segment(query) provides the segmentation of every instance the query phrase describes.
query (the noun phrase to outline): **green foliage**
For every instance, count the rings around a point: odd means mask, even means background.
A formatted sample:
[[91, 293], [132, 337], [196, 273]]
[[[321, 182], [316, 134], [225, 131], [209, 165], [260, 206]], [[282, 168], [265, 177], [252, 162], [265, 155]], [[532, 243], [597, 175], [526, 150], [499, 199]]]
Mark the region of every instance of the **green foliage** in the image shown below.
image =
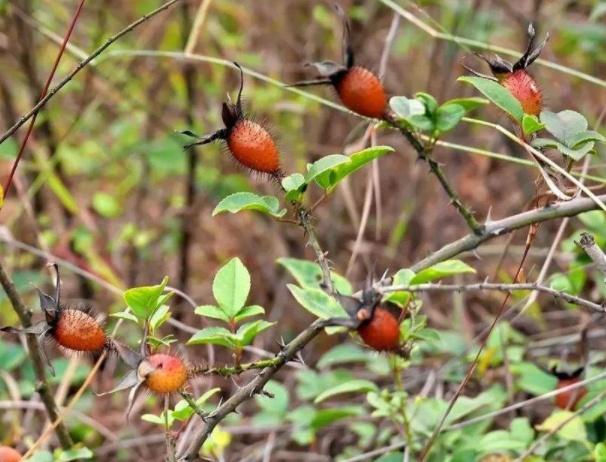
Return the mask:
[[492, 80], [475, 76], [460, 76], [457, 80], [461, 82], [467, 83], [473, 86], [485, 96], [494, 104], [512, 117], [514, 121], [521, 123], [524, 115], [524, 112], [520, 103], [507, 89], [496, 82]]
[[323, 392], [315, 398], [314, 403], [318, 404], [326, 400], [342, 394], [353, 393], [364, 393], [377, 390], [377, 385], [373, 382], [362, 379], [352, 380], [328, 389]]
[[308, 311], [319, 318], [324, 319], [335, 317], [347, 317], [347, 313], [335, 299], [331, 297], [322, 290], [317, 288], [302, 288], [292, 284], [288, 284], [288, 289], [299, 304]]
[[171, 292], [164, 294], [165, 289], [168, 283], [168, 277], [165, 277], [159, 285], [139, 287], [126, 290], [123, 296], [126, 303], [138, 320], [143, 321], [147, 321], [155, 312], [163, 304], [172, 296]]
[[286, 213], [286, 209], [280, 208], [279, 200], [273, 196], [260, 196], [256, 194], [248, 192], [239, 192], [230, 195], [220, 201], [213, 211], [213, 216], [226, 212], [235, 213], [246, 210], [253, 210], [275, 217], [283, 217]]
[[195, 310], [196, 314], [221, 321], [228, 325], [229, 329], [222, 327], [208, 327], [200, 330], [191, 337], [187, 344], [199, 345], [204, 344], [215, 344], [236, 350], [240, 350], [253, 342], [257, 335], [275, 324], [264, 320], [257, 320], [243, 324], [238, 327], [239, 323], [248, 318], [265, 314], [264, 308], [258, 305], [245, 306], [251, 287], [251, 281], [249, 272], [239, 258], [233, 258], [218, 271], [213, 281], [213, 294], [218, 305], [206, 305], [198, 306]]
[[[346, 162], [341, 162], [313, 176], [313, 180], [322, 188], [329, 192], [336, 187], [338, 183], [370, 162], [394, 151], [394, 149], [388, 146], [374, 146], [352, 154], [348, 156]], [[311, 180], [307, 179], [308, 183]]]
[[535, 139], [532, 144], [538, 148], [552, 148], [556, 149], [569, 158], [576, 161], [580, 160], [587, 154], [595, 151], [595, 142], [606, 143], [606, 138], [599, 133], [591, 130], [587, 130], [588, 124], [584, 116], [572, 110], [566, 110], [556, 113], [545, 110], [540, 113], [541, 122], [547, 131], [553, 135], [555, 139], [541, 138]]
[[[163, 412], [159, 415], [151, 414], [145, 414], [141, 416], [141, 420], [151, 423], [159, 425], [163, 427], [171, 428], [175, 422], [184, 422], [190, 419], [196, 411], [185, 399], [183, 399], [176, 403], [173, 409], [168, 409], [167, 413]], [[220, 392], [220, 388], [212, 388], [193, 401], [198, 409], [203, 409], [204, 405], [215, 395]]]
[[469, 273], [474, 273], [477, 271], [465, 263], [459, 260], [445, 260], [419, 272], [410, 281], [411, 285], [427, 283], [442, 279], [453, 275]]
[[420, 132], [429, 133], [432, 137], [437, 138], [443, 134], [455, 128], [466, 113], [488, 102], [481, 98], [459, 98], [447, 101], [440, 106], [437, 102], [434, 97], [426, 93], [420, 92], [415, 94], [415, 99], [409, 99], [403, 96], [398, 96], [390, 98], [390, 106], [400, 120]]
[[545, 128], [545, 124], [539, 120], [536, 115], [524, 114], [522, 120], [522, 129], [525, 136], [529, 136]]
[[[318, 264], [307, 260], [292, 258], [284, 258], [278, 258], [277, 262], [286, 269], [287, 269], [299, 285], [304, 288], [319, 288], [323, 278], [322, 270]], [[331, 271], [331, 278], [336, 290], [341, 294], [349, 296], [352, 292], [352, 287], [348, 280], [342, 276], [336, 273]]]
[[587, 440], [587, 435], [585, 427], [580, 416], [576, 416], [572, 411], [556, 410], [540, 424], [536, 428], [540, 431], [549, 432], [556, 431], [556, 434], [560, 437], [567, 440], [575, 440], [583, 442]]

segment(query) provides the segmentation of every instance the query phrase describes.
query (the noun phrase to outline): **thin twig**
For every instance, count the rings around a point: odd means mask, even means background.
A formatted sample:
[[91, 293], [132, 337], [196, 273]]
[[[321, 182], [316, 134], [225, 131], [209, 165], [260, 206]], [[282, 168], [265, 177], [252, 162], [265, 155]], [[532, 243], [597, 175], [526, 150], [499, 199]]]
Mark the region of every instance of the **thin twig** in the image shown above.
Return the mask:
[[311, 224], [312, 216], [306, 209], [299, 205], [296, 205], [296, 212], [299, 219], [299, 223], [304, 230], [308, 240], [309, 245], [311, 246], [316, 256], [317, 261], [322, 271], [323, 277], [323, 284], [326, 290], [329, 295], [335, 295], [335, 290], [332, 281], [329, 262], [324, 251], [321, 247], [318, 240], [312, 222]]
[[[43, 88], [40, 98], [45, 98], [60, 61], [65, 51], [66, 47], [73, 32], [83, 7], [85, 0], [80, 0], [80, 1], [73, 16], [54, 63]], [[3, 193], [3, 198], [6, 198], [10, 189], [14, 175], [25, 150], [28, 141], [33, 131], [36, 119], [39, 112], [38, 110], [33, 113], [27, 132], [23, 139], [5, 185]], [[2, 207], [0, 203], [0, 211]]]
[[[57, 407], [46, 378], [44, 364], [41, 354], [39, 345], [35, 334], [26, 334], [26, 337], [30, 356], [38, 382], [37, 390], [40, 395], [50, 421], [52, 422], [58, 420], [58, 414]], [[5, 269], [3, 264], [0, 260], [0, 282], [15, 312], [18, 316], [24, 328], [31, 327], [32, 314], [21, 298], [8, 274]], [[69, 449], [73, 445], [66, 426], [62, 423], [57, 425], [55, 431], [61, 445], [65, 449]]]
[[26, 122], [30, 119], [54, 97], [60, 89], [68, 83], [83, 69], [115, 42], [151, 18], [167, 9], [180, 0], [169, 0], [169, 1], [135, 21], [117, 33], [106, 40], [106, 42], [90, 54], [87, 58], [83, 60], [60, 82], [49, 91], [28, 113], [23, 116], [0, 137], [0, 144], [2, 144], [6, 139], [12, 135]]
[[[379, 0], [384, 4], [400, 15], [405, 19], [432, 37], [441, 40], [443, 40], [479, 49], [483, 49], [516, 57], [520, 55], [519, 51], [514, 50], [498, 46], [491, 45], [480, 41], [441, 32], [419, 19], [410, 12], [406, 10], [392, 0]], [[536, 63], [563, 73], [574, 76], [591, 83], [602, 87], [606, 87], [606, 80], [600, 79], [592, 75], [543, 59], [536, 59]]]
[[443, 291], [452, 292], [482, 291], [487, 290], [506, 292], [509, 293], [514, 291], [529, 290], [547, 293], [551, 295], [555, 298], [560, 298], [568, 302], [576, 305], [585, 307], [600, 313], [606, 313], [606, 306], [592, 302], [577, 296], [564, 292], [556, 290], [550, 287], [535, 283], [495, 283], [481, 282], [483, 283], [463, 284], [431, 284], [431, 283], [407, 286], [389, 286], [378, 289], [384, 293], [397, 291], [416, 292]]

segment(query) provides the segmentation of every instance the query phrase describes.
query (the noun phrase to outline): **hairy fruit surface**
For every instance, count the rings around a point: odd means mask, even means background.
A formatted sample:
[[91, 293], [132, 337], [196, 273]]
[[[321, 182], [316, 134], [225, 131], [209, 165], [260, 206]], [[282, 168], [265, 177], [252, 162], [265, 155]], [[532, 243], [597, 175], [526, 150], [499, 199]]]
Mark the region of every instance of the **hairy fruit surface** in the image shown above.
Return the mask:
[[60, 311], [58, 319], [52, 331], [52, 335], [58, 344], [65, 348], [76, 351], [89, 352], [100, 351], [106, 346], [106, 336], [98, 321], [94, 317], [83, 311], [72, 309], [65, 309]]
[[506, 75], [500, 79], [500, 83], [520, 102], [525, 113], [538, 116], [542, 108], [542, 95], [534, 78], [527, 73], [523, 68]]
[[154, 354], [144, 360], [154, 369], [146, 375], [145, 381], [148, 388], [153, 392], [162, 394], [176, 392], [180, 390], [187, 380], [187, 370], [182, 360], [178, 357], [166, 354]]
[[378, 351], [388, 351], [397, 349], [399, 345], [400, 332], [398, 319], [387, 309], [379, 305], [374, 311], [373, 317], [369, 320], [365, 322], [358, 328], [358, 332], [363, 341], [370, 347]]
[[275, 174], [279, 171], [279, 153], [274, 141], [268, 131], [260, 125], [249, 120], [241, 119], [231, 129], [227, 138], [227, 144], [230, 151], [239, 163], [252, 170], [264, 173]]
[[341, 100], [346, 107], [355, 112], [366, 117], [379, 118], [383, 116], [387, 102], [387, 99], [383, 85], [377, 77], [372, 72], [365, 68], [359, 66], [355, 66], [351, 68], [335, 83], [335, 87]]

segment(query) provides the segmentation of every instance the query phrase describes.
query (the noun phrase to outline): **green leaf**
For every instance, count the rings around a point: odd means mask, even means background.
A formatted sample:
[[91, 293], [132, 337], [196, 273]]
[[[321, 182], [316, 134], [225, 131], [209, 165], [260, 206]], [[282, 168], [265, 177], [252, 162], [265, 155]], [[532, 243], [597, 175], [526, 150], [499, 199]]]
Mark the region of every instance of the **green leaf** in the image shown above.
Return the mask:
[[418, 130], [424, 132], [433, 132], [435, 128], [434, 121], [429, 117], [425, 115], [415, 115], [406, 119], [408, 123]]
[[243, 325], [239, 328], [236, 334], [236, 339], [237, 337], [239, 343], [238, 347], [243, 347], [251, 344], [257, 335], [276, 324], [275, 322], [269, 322], [265, 320], [257, 320]]
[[255, 396], [255, 400], [259, 406], [264, 411], [274, 415], [284, 417], [288, 411], [289, 397], [288, 389], [280, 383], [274, 380], [269, 380], [263, 390], [274, 396], [273, 398], [265, 395], [259, 395]]
[[42, 451], [36, 450], [33, 455], [27, 458], [28, 459], [24, 462], [54, 462], [55, 459], [51, 453], [47, 451]]
[[521, 363], [514, 363], [510, 364], [510, 370], [513, 375], [516, 376], [516, 386], [520, 389], [528, 393], [539, 396], [555, 389], [557, 382], [557, 378], [550, 374], [544, 371], [534, 364], [527, 362], [523, 362]]
[[162, 305], [153, 313], [149, 320], [149, 322], [152, 332], [158, 328], [163, 324], [169, 319], [171, 315], [170, 310], [168, 305]]
[[294, 173], [284, 178], [281, 183], [286, 192], [286, 199], [288, 200], [299, 201], [302, 194], [306, 188], [307, 184], [303, 175], [299, 173]]
[[314, 402], [316, 404], [338, 395], [348, 393], [366, 393], [372, 391], [377, 391], [378, 388], [375, 383], [368, 380], [358, 379], [360, 380], [352, 380], [329, 389], [317, 396]]
[[470, 273], [474, 273], [477, 271], [465, 263], [459, 260], [447, 260], [438, 263], [430, 267], [419, 272], [410, 280], [410, 284], [421, 284], [433, 281], [457, 274]]
[[[597, 444], [596, 444], [593, 455], [595, 460], [595, 462], [606, 462], [606, 444], [605, 444], [601, 442]], [[606, 12], [606, 3], [603, 4], [603, 5]]]
[[519, 101], [505, 88], [496, 82], [485, 78], [473, 76], [460, 76], [457, 80], [461, 82], [468, 83], [472, 85], [498, 107], [507, 113], [516, 121], [521, 123], [524, 113], [523, 109]]
[[540, 114], [540, 120], [545, 125], [545, 129], [557, 139], [563, 143], [568, 147], [572, 146], [571, 142], [575, 136], [587, 130], [588, 124], [584, 116], [577, 112], [570, 110], [566, 110], [556, 113], [544, 109]]
[[238, 323], [246, 318], [265, 314], [264, 308], [258, 305], [253, 305], [242, 308], [237, 314], [234, 319]]
[[456, 104], [464, 108], [465, 112], [469, 112], [481, 106], [488, 104], [490, 101], [484, 98], [478, 97], [471, 97], [467, 98], [456, 98], [446, 101], [443, 106], [450, 104]]
[[212, 288], [214, 297], [219, 304], [219, 307], [224, 310], [227, 316], [231, 319], [235, 316], [244, 305], [248, 296], [251, 285], [250, 275], [247, 269], [239, 258], [235, 257], [222, 267], [215, 276]]
[[481, 436], [478, 441], [474, 441], [474, 448], [483, 454], [486, 453], [494, 453], [506, 451], [521, 451], [527, 446], [524, 442], [513, 439], [507, 430], [496, 430]]
[[580, 147], [585, 143], [593, 141], [596, 142], [606, 143], [606, 137], [595, 131], [589, 130], [577, 134], [572, 137], [570, 141], [570, 147], [576, 149]]
[[203, 316], [214, 319], [217, 319], [228, 323], [230, 320], [229, 316], [222, 310], [220, 308], [213, 305], [204, 305], [196, 307], [194, 312], [198, 315]]
[[[403, 286], [410, 285], [413, 278], [414, 278], [415, 274], [412, 270], [408, 269], [401, 269], [394, 275], [392, 285], [397, 286]], [[389, 301], [396, 304], [401, 307], [404, 307], [410, 299], [412, 293], [404, 291], [400, 291], [398, 292], [394, 292], [387, 294], [384, 298], [385, 301]]]
[[134, 314], [129, 311], [121, 311], [123, 312], [119, 312], [110, 314], [111, 317], [132, 321], [136, 323], [139, 323], [139, 319]]
[[[322, 270], [318, 264], [307, 260], [291, 258], [280, 258], [276, 261], [290, 272], [299, 285], [305, 288], [320, 288], [320, 284], [323, 278]], [[331, 278], [336, 290], [343, 295], [352, 295], [352, 287], [348, 280], [335, 272], [331, 272]]]
[[415, 115], [423, 115], [425, 112], [425, 108], [424, 104], [420, 101], [416, 99], [409, 99], [403, 96], [397, 96], [390, 98], [389, 104], [391, 108], [399, 118], [407, 119], [409, 117]]
[[538, 138], [533, 140], [532, 144], [534, 147], [541, 148], [547, 147], [550, 148], [554, 148], [561, 152], [564, 155], [573, 159], [577, 161], [583, 158], [587, 154], [593, 150], [594, 146], [594, 142], [588, 142], [584, 144], [581, 144], [581, 147], [577, 149], [573, 149], [558, 141], [544, 138]]
[[352, 154], [347, 157], [348, 161], [339, 164], [317, 175], [315, 178], [316, 183], [321, 187], [328, 190], [332, 190], [339, 182], [349, 175], [353, 173], [371, 161], [395, 150], [388, 146], [374, 146]]
[[580, 416], [575, 416], [573, 412], [562, 410], [555, 410], [549, 417], [536, 427], [539, 431], [551, 432], [557, 428], [569, 419], [572, 419], [556, 432], [557, 435], [566, 440], [574, 440], [584, 442], [587, 440], [587, 433], [583, 422]]
[[364, 363], [372, 359], [367, 350], [351, 343], [344, 343], [346, 344], [341, 344], [334, 347], [322, 356], [317, 363], [317, 368], [324, 369], [337, 365], [356, 363]]
[[347, 313], [345, 311], [336, 300], [328, 295], [320, 289], [312, 288], [302, 288], [288, 283], [288, 288], [299, 304], [316, 316], [323, 319], [334, 317], [347, 317]]
[[91, 459], [93, 456], [93, 452], [89, 449], [85, 447], [81, 447], [79, 448], [74, 448], [67, 450], [61, 451], [61, 452], [57, 460], [61, 462], [66, 462], [83, 459]]
[[237, 346], [234, 341], [232, 332], [223, 327], [208, 327], [199, 331], [191, 337], [187, 343], [189, 345], [214, 344], [230, 348]]
[[437, 109], [435, 116], [436, 121], [435, 126], [436, 131], [440, 133], [444, 133], [453, 129], [460, 121], [465, 114], [465, 109], [457, 104], [449, 103], [441, 106]]
[[305, 176], [305, 182], [309, 183], [317, 177], [322, 174], [332, 169], [341, 164], [349, 162], [349, 157], [341, 154], [334, 154], [323, 157], [312, 164], [309, 164], [307, 173]]
[[215, 216], [223, 212], [237, 213], [244, 210], [252, 210], [267, 214], [276, 217], [283, 217], [286, 213], [286, 209], [281, 209], [279, 201], [275, 196], [261, 196], [248, 192], [239, 192], [230, 195], [220, 201], [213, 211], [212, 215]]
[[282, 185], [287, 192], [297, 190], [305, 184], [305, 179], [303, 175], [299, 173], [294, 173], [282, 179]]
[[338, 420], [349, 417], [359, 416], [363, 414], [363, 408], [359, 406], [344, 406], [337, 408], [321, 409], [316, 412], [310, 424], [310, 425], [314, 430], [318, 430], [327, 426]]
[[114, 218], [118, 216], [122, 213], [122, 208], [119, 201], [113, 196], [109, 194], [102, 192], [96, 192], [93, 196], [92, 201], [92, 205], [95, 211], [100, 215], [106, 218]]
[[544, 128], [546, 126], [540, 122], [536, 115], [524, 114], [522, 121], [522, 128], [525, 135], [529, 136], [538, 131]]
[[123, 295], [125, 301], [136, 316], [141, 320], [146, 320], [153, 314], [160, 304], [162, 295], [168, 283], [168, 277], [165, 277], [159, 285], [132, 288], [125, 291]]
[[141, 420], [151, 423], [163, 426], [165, 423], [165, 421], [163, 417], [153, 414], [144, 414], [141, 416]]
[[[190, 418], [194, 413], [194, 409], [190, 406], [188, 402], [184, 400], [180, 400], [175, 406], [174, 410], [169, 414], [174, 420], [184, 421]], [[217, 393], [221, 391], [221, 389], [217, 387], [208, 390], [194, 401], [199, 408], [202, 406], [213, 396]]]
[[433, 115], [436, 111], [438, 107], [438, 104], [435, 98], [431, 95], [427, 93], [423, 92], [418, 92], [414, 95], [416, 99], [422, 102], [426, 109], [426, 114]]

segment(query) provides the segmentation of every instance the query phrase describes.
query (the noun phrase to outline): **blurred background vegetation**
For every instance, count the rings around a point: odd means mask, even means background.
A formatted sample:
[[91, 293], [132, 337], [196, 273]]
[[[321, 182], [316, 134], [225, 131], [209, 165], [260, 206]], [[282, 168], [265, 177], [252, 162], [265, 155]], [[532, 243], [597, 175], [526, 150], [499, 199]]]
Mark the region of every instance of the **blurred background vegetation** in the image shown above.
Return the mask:
[[[33, 285], [48, 286], [44, 263], [50, 257], [73, 265], [63, 269], [66, 298], [92, 305], [103, 316], [124, 308], [120, 291], [128, 287], [158, 283], [164, 275], [199, 304], [209, 303], [213, 273], [229, 258], [239, 255], [253, 275], [250, 299], [268, 309], [267, 319], [279, 322], [279, 331], [258, 337], [255, 347], [274, 352], [279, 335], [288, 341], [312, 320], [310, 315], [296, 306], [285, 285], [291, 279], [275, 261], [279, 257], [314, 258], [299, 228], [253, 214], [210, 216], [219, 199], [242, 189], [271, 194], [275, 186], [240, 169], [216, 144], [184, 152], [184, 139], [176, 131], [212, 132], [221, 126], [220, 106], [227, 92], [235, 97], [239, 77], [231, 67], [183, 57], [201, 1], [183, 1], [116, 43], [59, 93], [41, 113], [17, 175], [15, 187], [3, 208], [0, 229], [1, 251], [27, 301], [36, 304]], [[377, 143], [393, 146], [397, 152], [381, 159], [376, 169], [355, 174], [315, 211], [317, 233], [336, 270], [361, 288], [369, 271], [405, 268], [439, 247], [467, 233], [466, 226], [424, 164], [396, 132], [379, 131]], [[304, 62], [340, 58], [341, 26], [327, 2], [308, 0], [210, 0], [205, 18], [196, 31], [192, 54], [238, 62], [262, 75], [287, 83], [309, 77]], [[541, 36], [549, 30], [552, 38], [541, 57], [604, 79], [606, 75], [606, 3], [592, 0], [525, 0], [514, 2], [486, 0], [398, 1], [401, 6], [434, 29], [522, 51], [528, 22], [534, 21]], [[395, 433], [360, 411], [325, 417], [325, 422], [300, 424], [292, 442], [280, 426], [288, 426], [287, 411], [311, 399], [329, 385], [350, 379], [355, 370], [338, 369], [329, 357], [319, 369], [284, 369], [273, 402], [263, 398], [227, 423], [214, 456], [236, 461], [263, 450], [269, 433], [280, 440], [274, 460], [328, 460], [340, 453], [352, 455], [388, 443]], [[0, 0], [0, 128], [7, 129], [36, 103], [76, 4], [71, 0]], [[438, 147], [435, 153], [458, 192], [480, 217], [503, 217], [526, 209], [534, 196], [537, 172], [520, 162], [525, 153], [495, 131], [462, 124], [445, 140], [477, 149]], [[354, 151], [365, 126], [361, 119], [247, 74], [244, 91], [247, 108], [256, 119], [264, 121], [279, 141], [284, 172], [303, 171], [306, 164], [326, 155]], [[391, 95], [408, 95], [424, 90], [440, 100], [475, 94], [455, 79], [465, 72], [460, 63], [482, 68], [469, 49], [446, 40], [437, 40], [402, 17], [390, 52], [384, 82]], [[556, 384], [534, 364], [546, 368], [552, 359], [576, 354], [579, 328], [586, 320], [581, 311], [543, 297], [513, 326], [502, 324], [515, 345], [516, 383], [506, 389], [517, 397], [546, 392]], [[426, 379], [415, 380], [464, 350], [469, 341], [491, 318], [502, 298], [498, 294], [424, 295], [424, 314], [442, 335], [404, 376], [411, 394], [418, 393]], [[77, 440], [96, 451], [96, 460], [163, 460], [163, 437], [145, 440], [156, 427], [135, 417], [136, 425], [123, 425], [124, 397], [98, 399], [88, 390], [76, 408], [96, 422], [74, 418], [68, 422]], [[108, 0], [87, 2], [55, 81], [112, 34], [160, 4], [157, 0]], [[599, 301], [606, 293], [606, 287], [573, 243], [583, 228], [603, 234], [606, 218], [597, 212], [572, 220], [551, 269], [568, 290]], [[606, 105], [605, 88], [536, 64], [532, 69], [550, 110], [575, 109], [595, 127]], [[379, 0], [342, 1], [353, 22], [353, 38], [358, 62], [377, 71], [395, 10]], [[27, 401], [33, 394], [35, 383], [23, 349], [13, 338], [0, 338], [0, 403]], [[477, 279], [512, 280], [527, 236], [515, 233], [507, 258], [497, 265], [508, 238], [493, 240], [465, 259], [478, 270]], [[36, 438], [34, 411], [0, 406], [0, 441], [24, 447]], [[79, 386], [90, 368], [88, 359], [55, 359], [57, 385], [65, 375], [60, 402]], [[351, 348], [357, 375], [390, 385], [388, 360]], [[525, 278], [535, 280], [559, 223], [542, 224], [526, 265]], [[504, 381], [496, 346], [475, 388], [476, 393]], [[368, 186], [374, 183], [372, 207], [356, 260], [350, 262]], [[0, 177], [7, 175], [23, 135], [23, 129], [0, 146]], [[304, 351], [305, 361], [312, 365], [343, 338], [321, 337]], [[589, 344], [597, 365], [603, 358], [605, 330], [597, 324], [590, 329]], [[188, 304], [176, 301], [173, 317], [199, 329], [199, 321]], [[108, 361], [93, 389], [107, 389], [113, 382], [115, 362]], [[588, 171], [604, 184], [604, 151], [594, 156]], [[0, 294], [0, 326], [17, 322], [4, 295]], [[508, 126], [506, 117], [490, 106], [475, 115]], [[226, 396], [238, 383], [205, 378], [197, 387], [221, 386]], [[207, 348], [193, 347], [181, 352], [194, 363], [206, 361]], [[549, 414], [548, 404], [525, 413], [534, 422]], [[450, 376], [439, 381], [460, 380], [463, 368], [456, 360]], [[333, 90], [321, 88], [307, 91], [336, 102]], [[348, 415], [348, 432], [327, 424]], [[173, 333], [182, 341], [190, 335], [176, 328]], [[125, 326], [121, 338], [139, 335]], [[511, 158], [492, 159], [494, 152]]]

